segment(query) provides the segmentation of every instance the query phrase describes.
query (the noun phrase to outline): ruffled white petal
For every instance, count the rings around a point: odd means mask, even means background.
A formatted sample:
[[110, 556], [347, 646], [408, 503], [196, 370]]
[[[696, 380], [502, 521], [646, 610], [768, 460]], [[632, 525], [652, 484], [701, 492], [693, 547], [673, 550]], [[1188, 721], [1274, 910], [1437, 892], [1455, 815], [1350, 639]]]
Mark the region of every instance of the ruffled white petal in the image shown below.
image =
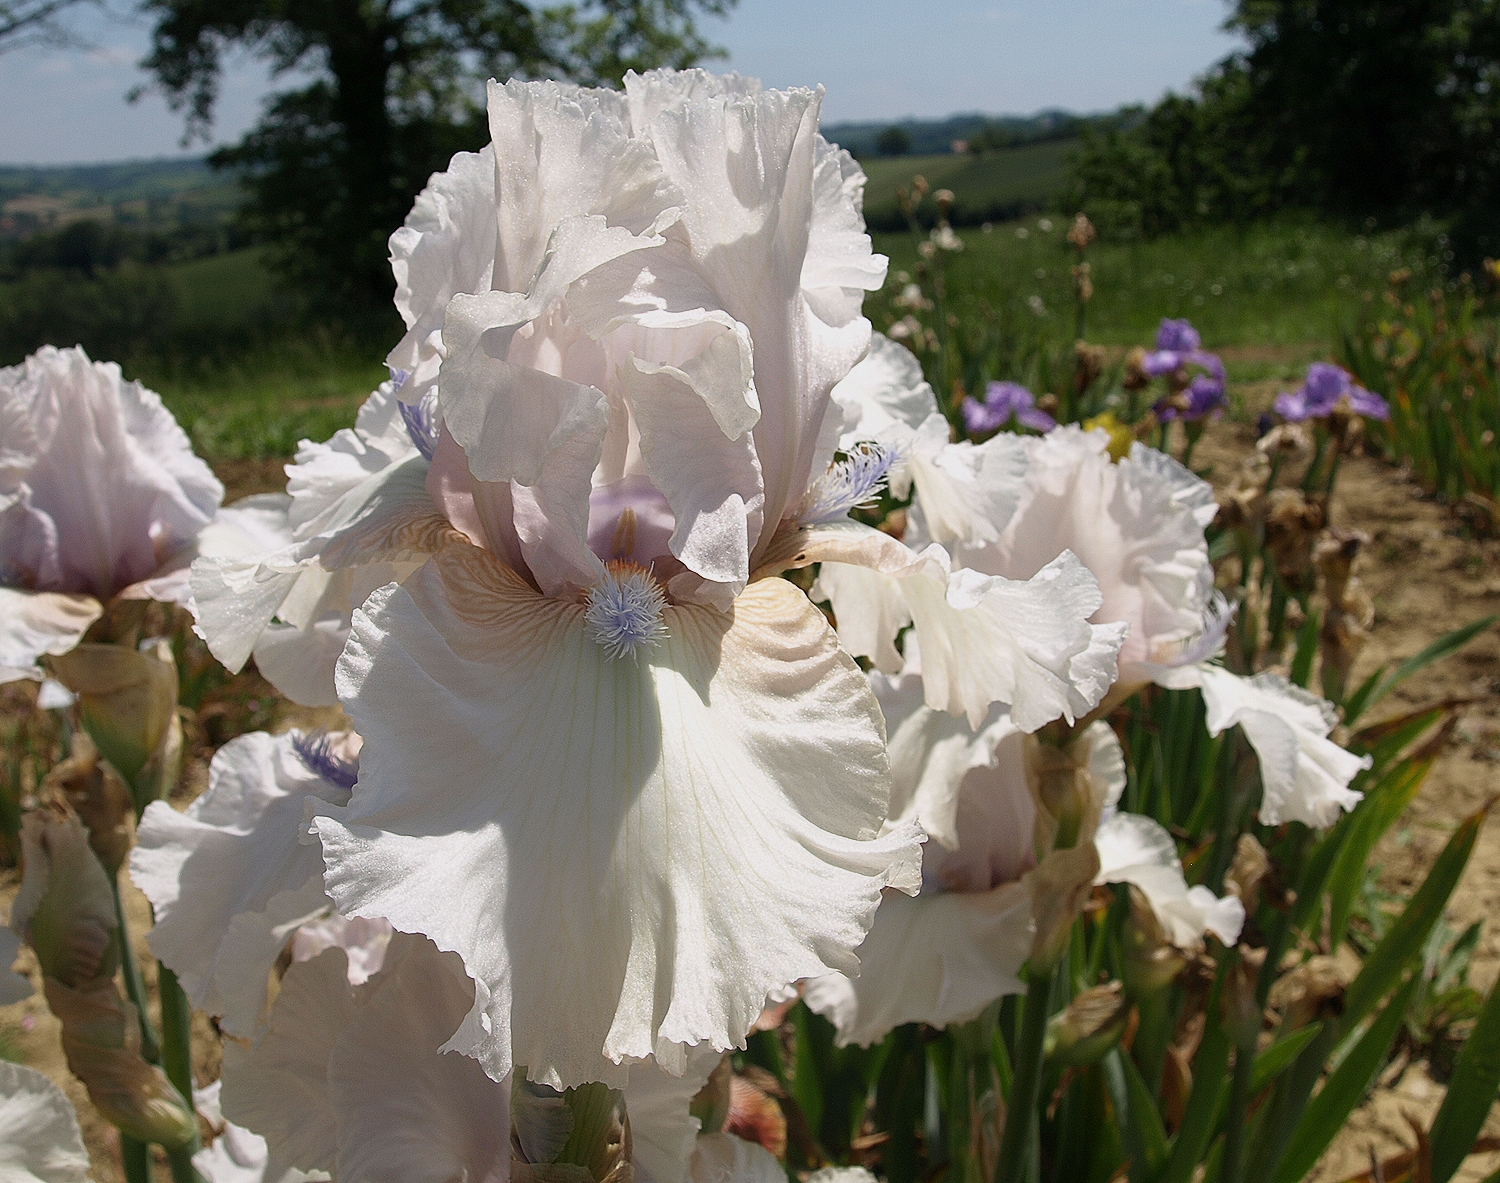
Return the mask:
[[473, 1001], [473, 986], [453, 954], [439, 954], [428, 941], [402, 936], [398, 942], [413, 945], [366, 987], [374, 995], [357, 1008], [352, 1024], [335, 1043], [328, 1064], [329, 1099], [338, 1119], [337, 1177], [349, 1183], [445, 1183], [457, 1179], [499, 1183], [508, 1176], [510, 1155], [509, 1086], [491, 1081], [476, 1061], [453, 1053], [439, 1054], [437, 1049]]
[[1129, 627], [1120, 655], [1122, 685], [1133, 685], [1152, 679], [1148, 664], [1166, 660], [1203, 631], [1213, 612], [1213, 574], [1203, 530], [1204, 507], [1213, 505], [1212, 489], [1168, 457], [1137, 444], [1120, 464], [1109, 460], [1107, 433], [1066, 426], [1029, 441], [1030, 459], [1020, 501], [997, 540], [982, 546], [957, 546], [954, 558], [978, 571], [1025, 580], [1070, 549], [1097, 579], [1102, 600], [1090, 619], [1096, 624], [1123, 623]]
[[1263, 673], [1247, 679], [1208, 664], [1179, 671], [1179, 677], [1194, 680], [1201, 686], [1207, 711], [1206, 725], [1213, 736], [1238, 723], [1256, 752], [1260, 765], [1263, 794], [1258, 814], [1261, 824], [1274, 825], [1295, 820], [1316, 828], [1327, 828], [1364, 796], [1348, 787], [1355, 775], [1372, 765], [1370, 756], [1357, 757], [1328, 738], [1337, 720], [1332, 705], [1275, 674]]
[[341, 949], [329, 949], [311, 960], [291, 966], [284, 977], [265, 1032], [248, 1048], [238, 1042], [225, 1041], [221, 1101], [225, 1118], [264, 1137], [270, 1153], [302, 1170], [334, 1172], [338, 1164], [338, 1115], [328, 1092], [328, 1064], [334, 1049], [355, 1017], [355, 999], [348, 982], [346, 962]]
[[[1025, 491], [1029, 437], [1002, 432], [979, 446], [967, 441], [949, 443], [949, 424], [942, 415], [934, 415], [915, 432], [904, 473], [916, 490], [909, 541], [914, 545], [935, 542], [945, 546], [978, 546], [996, 539], [1010, 520]], [[902, 493], [901, 482], [893, 479], [893, 492]]]
[[838, 1044], [872, 1045], [902, 1023], [921, 1022], [940, 1027], [972, 1018], [1001, 995], [1025, 991], [1017, 973], [1031, 950], [1031, 899], [1024, 883], [1010, 883], [983, 893], [925, 892], [913, 899], [891, 894], [882, 903], [870, 933], [857, 952], [861, 963], [859, 976], [825, 975], [806, 984], [803, 997], [810, 1007], [836, 1024]]
[[651, 1061], [631, 1065], [623, 1092], [632, 1133], [632, 1161], [640, 1183], [681, 1183], [694, 1159], [695, 1146], [699, 1143], [700, 1121], [689, 1113], [689, 1106], [722, 1059], [722, 1053], [705, 1045], [687, 1050], [686, 1069], [681, 1076], [669, 1075]]
[[210, 788], [181, 814], [164, 802], [153, 802], [145, 812], [130, 863], [132, 878], [152, 903], [157, 921], [148, 938], [153, 953], [174, 970], [195, 1004], [217, 1017], [231, 1035], [250, 1036], [260, 1027], [266, 1002], [267, 976], [298, 925], [329, 910], [323, 888], [321, 851], [303, 841], [305, 812], [311, 802], [344, 804], [350, 790], [322, 779], [295, 749], [296, 736], [254, 733], [232, 740], [217, 752], [210, 767]]
[[441, 331], [448, 301], [456, 294], [489, 290], [493, 285], [497, 222], [494, 209], [495, 153], [488, 145], [479, 153], [456, 153], [445, 172], [435, 173], [417, 198], [403, 226], [390, 237], [392, 270], [397, 284], [395, 303], [407, 326], [407, 333], [387, 358], [388, 364], [408, 377], [402, 392], [410, 402], [417, 402], [434, 386], [442, 359]]
[[868, 354], [833, 389], [831, 397], [843, 410], [844, 430], [839, 442], [840, 449], [846, 451], [865, 441], [908, 443], [917, 429], [938, 412], [935, 395], [923, 375], [920, 364], [911, 351], [880, 333], [873, 333]]
[[[932, 547], [933, 569], [901, 581], [921, 649], [927, 702], [935, 709], [966, 714], [971, 727], [978, 728], [994, 702], [1009, 704], [1012, 723], [1028, 733], [1061, 716], [1071, 722], [1097, 705], [1114, 679], [1124, 628], [1119, 625], [1091, 625], [1086, 622], [1100, 601], [1097, 582], [1073, 554], [1065, 552], [1024, 582], [951, 567], [940, 547]], [[932, 577], [938, 567], [948, 567], [943, 580]]]
[[318, 819], [332, 896], [346, 915], [379, 915], [459, 952], [480, 986], [475, 1011], [450, 1046], [479, 1056], [498, 1079], [516, 1062], [554, 1086], [619, 1075], [610, 1064], [656, 1054], [669, 1071], [683, 1070], [681, 1045], [735, 1046], [753, 1025], [770, 991], [800, 977], [850, 967], [884, 885], [916, 888], [918, 848], [912, 827], [877, 840], [889, 793], [879, 706], [815, 609], [785, 580], [760, 580], [735, 601], [732, 615], [685, 605], [666, 610], [667, 639], [634, 662], [613, 661], [585, 634], [582, 606], [544, 598], [477, 548], [449, 547], [403, 588], [384, 589], [360, 612], [338, 676], [345, 706], [356, 720], [374, 721], [351, 806]]
[[264, 1135], [271, 1153], [306, 1170], [328, 1170], [345, 1183], [406, 1183], [410, 1180], [503, 1180], [508, 1174], [510, 1135], [508, 1086], [491, 1081], [472, 1058], [437, 1052], [444, 1033], [470, 1007], [474, 989], [452, 954], [441, 954], [424, 939], [398, 935], [391, 943], [385, 967], [363, 987], [350, 987], [343, 950], [334, 948], [289, 968], [267, 1031], [248, 1052], [237, 1045], [226, 1049], [222, 1101], [226, 1117]]
[[[406, 576], [433, 550], [455, 535], [445, 519], [438, 514], [426, 491], [428, 463], [411, 448], [407, 459], [379, 466], [341, 493], [325, 486], [316, 501], [299, 506], [294, 494], [292, 511], [312, 514], [295, 527], [291, 544], [250, 557], [206, 555], [193, 563], [191, 579], [199, 632], [219, 660], [234, 671], [242, 667], [275, 617], [306, 635], [320, 622], [333, 621], [336, 627], [347, 627], [348, 615], [373, 588]], [[320, 687], [312, 706], [327, 700], [328, 688], [319, 683], [316, 664], [302, 676]], [[289, 688], [298, 684], [295, 674], [278, 678]], [[308, 645], [309, 663], [317, 662], [317, 646]]]
[[[1018, 742], [1023, 733], [1012, 724], [1006, 711], [993, 709], [977, 732], [969, 727], [967, 721], [927, 706], [919, 661], [913, 661], [895, 678], [873, 672], [869, 680], [885, 715], [892, 771], [891, 817], [917, 820], [932, 841], [954, 851], [971, 844], [962, 841], [957, 822], [961, 791], [969, 774], [978, 769], [993, 770], [1000, 766], [1002, 746], [1012, 758], [1005, 760], [1003, 780], [1013, 780], [1029, 810], [1030, 799], [1025, 787], [1024, 756]], [[1020, 827], [1020, 851], [1030, 848], [1030, 817]], [[990, 778], [975, 778], [976, 795], [1001, 796], [979, 790]], [[994, 881], [1018, 879], [1025, 866]], [[932, 853], [930, 845], [924, 852], [924, 868]], [[965, 837], [979, 838], [965, 827]]]
[[101, 604], [93, 596], [43, 592], [30, 592], [0, 587], [0, 683], [21, 679], [41, 681], [44, 674], [37, 662], [41, 656], [66, 653], [75, 646], [102, 612]]
[[0, 1060], [0, 1179], [8, 1183], [87, 1183], [89, 1163], [74, 1107], [59, 1087], [38, 1070]]
[[816, 601], [828, 601], [834, 608], [840, 642], [853, 656], [869, 657], [879, 671], [894, 674], [903, 668], [903, 656], [895, 644], [898, 634], [913, 620], [898, 580], [871, 567], [842, 563], [824, 562], [809, 594]]
[[1210, 931], [1229, 947], [1236, 943], [1245, 918], [1243, 903], [1233, 895], [1219, 899], [1203, 886], [1188, 888], [1172, 835], [1155, 820], [1141, 815], [1119, 812], [1101, 822], [1094, 839], [1101, 865], [1095, 883], [1130, 883], [1142, 889], [1173, 944], [1185, 949], [1195, 946]]

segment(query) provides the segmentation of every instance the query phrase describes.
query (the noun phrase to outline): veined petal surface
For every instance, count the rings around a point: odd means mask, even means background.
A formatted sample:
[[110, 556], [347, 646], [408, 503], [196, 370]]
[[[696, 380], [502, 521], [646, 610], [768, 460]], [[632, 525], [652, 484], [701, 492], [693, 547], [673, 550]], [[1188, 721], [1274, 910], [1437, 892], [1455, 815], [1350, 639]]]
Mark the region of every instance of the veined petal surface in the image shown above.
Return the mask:
[[382, 589], [359, 614], [339, 672], [341, 696], [353, 718], [373, 722], [351, 806], [318, 818], [331, 894], [345, 915], [378, 915], [460, 953], [479, 986], [473, 1013], [449, 1045], [479, 1057], [496, 1079], [518, 1062], [554, 1088], [618, 1075], [621, 1061], [655, 1055], [670, 1073], [684, 1070], [682, 1045], [736, 1046], [751, 1028], [771, 991], [801, 977], [856, 967], [851, 950], [863, 939], [883, 887], [917, 888], [918, 832], [911, 826], [877, 839], [890, 793], [882, 723], [867, 683], [804, 596], [785, 580], [758, 580], [735, 601], [731, 614], [689, 605], [666, 608], [667, 639], [635, 659], [612, 660], [585, 633], [582, 605], [544, 597], [479, 548], [453, 546], [440, 553], [405, 586]]

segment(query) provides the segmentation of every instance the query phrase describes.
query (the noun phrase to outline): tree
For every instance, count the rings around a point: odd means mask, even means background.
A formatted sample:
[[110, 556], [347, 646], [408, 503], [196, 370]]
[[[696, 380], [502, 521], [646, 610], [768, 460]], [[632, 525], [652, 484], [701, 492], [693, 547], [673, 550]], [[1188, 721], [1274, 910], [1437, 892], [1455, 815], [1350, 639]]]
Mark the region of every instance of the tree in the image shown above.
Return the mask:
[[895, 157], [907, 155], [911, 150], [911, 137], [908, 131], [898, 125], [893, 125], [881, 131], [876, 141], [876, 149], [882, 156]]
[[269, 59], [276, 73], [312, 72], [310, 84], [272, 96], [260, 122], [239, 144], [212, 154], [213, 164], [241, 170], [251, 193], [243, 215], [254, 231], [273, 244], [280, 269], [315, 295], [349, 309], [388, 298], [391, 288], [385, 243], [432, 172], [444, 168], [452, 154], [487, 142], [482, 83], [486, 77], [556, 76], [587, 84], [616, 84], [626, 70], [689, 65], [715, 52], [696, 29], [695, 13], [725, 14], [736, 0], [589, 0], [564, 8], [538, 9], [520, 0], [143, 0], [142, 9], [155, 19], [152, 51], [143, 63], [172, 105], [186, 114], [187, 138], [208, 137], [225, 50], [237, 45]]
[[1205, 75], [1188, 96], [1170, 95], [1149, 112], [1101, 135], [1087, 136], [1073, 164], [1071, 198], [1106, 223], [1117, 218], [1147, 233], [1168, 232], [1193, 221], [1243, 221], [1287, 207], [1396, 222], [1425, 212], [1472, 223], [1471, 247], [1490, 234], [1489, 252], [1500, 246], [1494, 211], [1500, 207], [1500, 0], [1239, 0], [1227, 25], [1249, 43]]
[[36, 44], [64, 45], [74, 41], [73, 36], [60, 19], [67, 10], [77, 7], [81, 0], [0, 0], [0, 53]]

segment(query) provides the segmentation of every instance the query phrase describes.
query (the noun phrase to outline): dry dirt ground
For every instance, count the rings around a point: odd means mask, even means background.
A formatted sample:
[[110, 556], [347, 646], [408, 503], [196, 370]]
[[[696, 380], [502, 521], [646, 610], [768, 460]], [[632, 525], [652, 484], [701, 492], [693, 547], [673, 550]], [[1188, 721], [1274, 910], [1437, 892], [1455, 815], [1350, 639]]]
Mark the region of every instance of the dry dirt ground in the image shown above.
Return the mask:
[[[1437, 638], [1476, 619], [1500, 612], [1500, 538], [1475, 538], [1452, 514], [1389, 465], [1367, 457], [1352, 457], [1341, 468], [1331, 517], [1334, 524], [1361, 529], [1372, 538], [1355, 570], [1377, 607], [1373, 636], [1354, 671], [1354, 685], [1379, 666], [1400, 663]], [[1384, 888], [1404, 894], [1414, 891], [1459, 821], [1500, 793], [1500, 628], [1482, 634], [1459, 653], [1424, 669], [1375, 706], [1362, 722], [1374, 722], [1447, 698], [1468, 698], [1452, 742], [1434, 766], [1417, 799], [1374, 854]], [[1416, 1144], [1406, 1115], [1429, 1127], [1446, 1091], [1417, 1063], [1352, 1116], [1342, 1135], [1310, 1178], [1317, 1183], [1331, 1183], [1370, 1169], [1372, 1146], [1381, 1159]], [[1486, 993], [1500, 976], [1500, 812], [1488, 819], [1445, 919], [1458, 931], [1479, 919], [1486, 922], [1471, 968], [1470, 983]], [[1201, 443], [1194, 465], [1210, 464], [1215, 485], [1225, 484], [1256, 438], [1249, 426], [1228, 422], [1218, 425]], [[1457, 1177], [1467, 1183], [1484, 1179], [1500, 1165], [1500, 1154], [1475, 1156]], [[1485, 1133], [1500, 1134], [1500, 1110], [1493, 1110]]]
[[[1416, 653], [1435, 638], [1481, 616], [1500, 611], [1500, 538], [1475, 539], [1449, 513], [1390, 467], [1371, 459], [1353, 457], [1343, 467], [1333, 520], [1368, 532], [1372, 540], [1357, 570], [1377, 606], [1374, 638], [1362, 655], [1354, 677]], [[1458, 821], [1500, 793], [1500, 629], [1491, 629], [1457, 655], [1420, 673], [1374, 709], [1370, 721], [1444, 698], [1469, 698], [1451, 745], [1433, 769], [1419, 798], [1375, 855], [1388, 889], [1413, 891]], [[1382, 1158], [1414, 1144], [1407, 1117], [1428, 1126], [1445, 1090], [1417, 1063], [1359, 1110], [1311, 1178], [1319, 1183], [1334, 1183], [1369, 1169], [1371, 1148]], [[121, 1180], [114, 1132], [92, 1112], [82, 1089], [67, 1071], [58, 1049], [56, 1025], [39, 996], [0, 1011], [0, 1036], [23, 1061], [42, 1069], [61, 1083], [78, 1107], [99, 1183]], [[1470, 972], [1472, 984], [1487, 992], [1500, 976], [1500, 812], [1487, 823], [1448, 913], [1455, 930], [1481, 918], [1487, 923]], [[1200, 446], [1194, 463], [1211, 465], [1215, 483], [1227, 482], [1237, 461], [1253, 444], [1253, 432], [1241, 423], [1217, 424]], [[242, 462], [222, 473], [232, 497], [282, 487], [278, 465]], [[1500, 1166], [1500, 1154], [1473, 1158], [1458, 1178], [1476, 1183]], [[132, 926], [139, 935], [149, 920], [144, 899], [128, 887]], [[201, 756], [184, 787], [184, 798], [195, 794], [206, 780]], [[14, 873], [0, 879], [0, 915], [7, 910], [17, 882]], [[214, 1078], [218, 1065], [206, 1058], [196, 1066], [200, 1081]], [[200, 1015], [200, 1055], [215, 1045]], [[37, 980], [36, 966], [27, 950], [18, 966]], [[1500, 1107], [1496, 1107], [1486, 1132], [1500, 1136]], [[138, 952], [149, 967], [144, 941], [137, 935]]]

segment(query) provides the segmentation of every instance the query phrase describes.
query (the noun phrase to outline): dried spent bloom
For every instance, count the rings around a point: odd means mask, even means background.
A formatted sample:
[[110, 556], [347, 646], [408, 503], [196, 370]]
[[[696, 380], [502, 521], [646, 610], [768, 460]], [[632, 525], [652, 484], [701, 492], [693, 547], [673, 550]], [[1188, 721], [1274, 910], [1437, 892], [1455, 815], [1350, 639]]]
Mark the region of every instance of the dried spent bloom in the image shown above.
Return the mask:
[[1067, 241], [1081, 251], [1086, 249], [1096, 238], [1096, 231], [1089, 219], [1081, 212], [1075, 216], [1067, 234]]
[[128, 1135], [172, 1149], [187, 1149], [197, 1138], [197, 1123], [191, 1109], [160, 1068], [142, 1059], [139, 1018], [134, 1006], [122, 997], [115, 981], [121, 938], [109, 882], [88, 844], [87, 833], [77, 817], [60, 802], [24, 814], [21, 833], [25, 872], [12, 912], [12, 926], [31, 946], [40, 962], [47, 1004], [62, 1026], [61, 1043], [69, 1068], [84, 1084], [97, 1111]]

